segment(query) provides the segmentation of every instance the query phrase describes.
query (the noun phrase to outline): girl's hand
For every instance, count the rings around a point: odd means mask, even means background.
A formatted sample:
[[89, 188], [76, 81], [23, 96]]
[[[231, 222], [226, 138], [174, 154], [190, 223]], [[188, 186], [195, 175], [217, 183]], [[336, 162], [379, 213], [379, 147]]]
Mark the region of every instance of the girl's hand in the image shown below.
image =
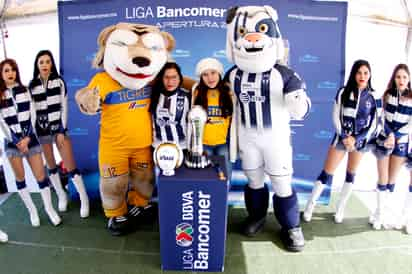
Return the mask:
[[25, 136], [27, 137], [25, 137], [16, 145], [19, 150], [21, 153], [25, 154], [27, 153], [29, 149], [28, 150], [28, 145], [31, 139], [30, 138], [30, 137]]
[[342, 141], [342, 142], [344, 145], [346, 150], [350, 152], [354, 150], [355, 150], [355, 146], [356, 140], [353, 136], [349, 136], [345, 138]]
[[65, 139], [65, 135], [61, 133], [58, 133], [56, 136], [56, 143], [57, 147], [61, 148], [62, 147], [63, 147]]
[[395, 138], [393, 133], [390, 133], [389, 135], [384, 142], [384, 147], [388, 149], [392, 149], [394, 147], [395, 143]]

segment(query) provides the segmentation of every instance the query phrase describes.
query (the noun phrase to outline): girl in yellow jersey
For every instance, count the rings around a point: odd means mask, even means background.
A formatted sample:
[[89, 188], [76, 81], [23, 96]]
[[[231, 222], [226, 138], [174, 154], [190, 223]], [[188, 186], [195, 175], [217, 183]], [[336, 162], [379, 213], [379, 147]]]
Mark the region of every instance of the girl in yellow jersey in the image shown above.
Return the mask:
[[205, 152], [210, 156], [219, 155], [224, 156], [226, 165], [227, 176], [230, 180], [231, 175], [232, 165], [229, 159], [229, 152], [227, 142], [227, 136], [229, 127], [231, 122], [231, 118], [233, 111], [233, 105], [230, 88], [222, 79], [223, 71], [223, 66], [217, 59], [211, 58], [204, 58], [197, 63], [196, 70], [196, 74], [200, 79], [198, 85], [194, 87], [193, 101], [194, 105], [201, 105], [207, 112], [208, 116], [208, 120], [205, 126], [204, 131], [203, 143]]

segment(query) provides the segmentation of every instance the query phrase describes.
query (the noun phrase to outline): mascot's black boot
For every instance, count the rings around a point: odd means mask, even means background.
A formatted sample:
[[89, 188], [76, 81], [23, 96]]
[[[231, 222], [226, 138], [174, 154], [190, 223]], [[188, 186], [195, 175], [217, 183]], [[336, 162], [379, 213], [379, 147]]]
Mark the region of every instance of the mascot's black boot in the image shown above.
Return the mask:
[[107, 227], [110, 232], [113, 236], [121, 236], [126, 234], [130, 232], [131, 230], [131, 226], [130, 221], [127, 216], [117, 216], [113, 217], [110, 217], [108, 221], [108, 225]]
[[276, 194], [273, 195], [273, 200], [274, 212], [277, 219], [281, 227], [281, 239], [284, 244], [286, 249], [293, 252], [299, 252], [303, 250], [304, 244], [304, 239], [301, 227], [300, 226], [299, 208], [298, 203], [297, 196], [294, 190], [292, 195], [284, 198], [276, 196]]
[[151, 202], [150, 202], [145, 206], [135, 206], [131, 207], [128, 213], [128, 217], [130, 220], [134, 228], [135, 228], [141, 224], [150, 224], [154, 222], [157, 218], [158, 216], [158, 207], [157, 203]]
[[268, 187], [265, 184], [263, 188], [257, 189], [253, 189], [246, 185], [244, 192], [244, 197], [247, 210], [249, 215], [246, 220], [245, 223], [244, 231], [243, 231], [246, 236], [252, 237], [256, 235], [263, 227], [266, 219], [267, 209], [268, 209], [269, 195]]

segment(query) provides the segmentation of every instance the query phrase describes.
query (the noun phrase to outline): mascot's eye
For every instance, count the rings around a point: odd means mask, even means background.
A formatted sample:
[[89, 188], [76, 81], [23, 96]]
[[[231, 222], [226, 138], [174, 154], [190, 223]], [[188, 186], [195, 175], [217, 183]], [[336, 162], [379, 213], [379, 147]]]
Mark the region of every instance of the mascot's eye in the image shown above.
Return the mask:
[[162, 50], [162, 47], [161, 46], [153, 45], [151, 48], [151, 50], [153, 50], [157, 51]]
[[127, 44], [121, 41], [115, 41], [111, 43], [114, 45], [119, 46], [127, 46]]
[[267, 24], [261, 24], [259, 27], [259, 32], [264, 33], [266, 33], [267, 32], [269, 28]]
[[246, 28], [243, 27], [239, 27], [238, 32], [238, 33], [242, 36], [246, 34]]

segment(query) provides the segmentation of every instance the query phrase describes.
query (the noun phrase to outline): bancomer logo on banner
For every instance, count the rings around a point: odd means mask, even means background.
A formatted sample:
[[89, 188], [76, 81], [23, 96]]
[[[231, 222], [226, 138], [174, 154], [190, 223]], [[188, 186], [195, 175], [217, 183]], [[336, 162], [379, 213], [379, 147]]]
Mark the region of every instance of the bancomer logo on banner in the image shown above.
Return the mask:
[[[181, 218], [182, 222], [176, 225], [176, 243], [180, 249], [183, 267], [186, 270], [204, 270], [208, 269], [210, 242], [210, 235], [211, 195], [198, 191], [197, 193], [193, 191], [182, 193], [182, 211]], [[192, 243], [196, 240], [197, 238], [197, 246], [192, 248]], [[198, 209], [195, 213], [195, 204], [197, 201]]]
[[178, 8], [168, 8], [164, 6], [157, 6], [155, 9], [150, 6], [145, 7], [141, 6], [137, 7], [126, 7], [125, 11], [126, 19], [133, 19], [158, 18], [168, 18], [185, 17], [200, 16], [217, 17], [222, 18], [226, 16], [225, 13], [227, 9], [217, 8], [204, 7]]

